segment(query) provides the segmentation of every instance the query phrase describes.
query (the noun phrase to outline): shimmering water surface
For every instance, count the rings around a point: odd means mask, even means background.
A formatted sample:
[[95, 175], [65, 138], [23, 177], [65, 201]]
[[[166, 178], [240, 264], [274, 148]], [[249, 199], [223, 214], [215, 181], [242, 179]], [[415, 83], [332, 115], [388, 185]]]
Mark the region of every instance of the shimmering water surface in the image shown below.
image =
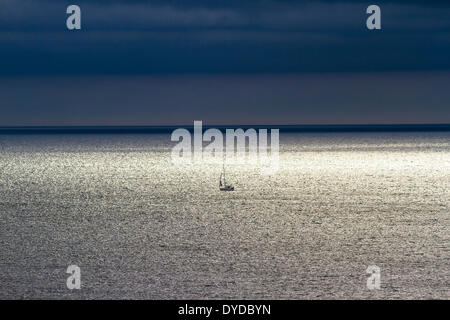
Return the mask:
[[[280, 169], [274, 176], [262, 175], [257, 167], [250, 165], [229, 166], [228, 177], [236, 187], [236, 192], [220, 192], [217, 188], [221, 165], [196, 165], [180, 167], [171, 163], [171, 143], [168, 135], [0, 135], [0, 298], [136, 298], [165, 299], [250, 298], [254, 299], [393, 298], [450, 298], [450, 133], [316, 133], [312, 134], [282, 134], [280, 138]], [[76, 263], [81, 269], [82, 289], [70, 291], [66, 287], [66, 267]], [[381, 290], [369, 291], [366, 286], [368, 265], [381, 267]]]

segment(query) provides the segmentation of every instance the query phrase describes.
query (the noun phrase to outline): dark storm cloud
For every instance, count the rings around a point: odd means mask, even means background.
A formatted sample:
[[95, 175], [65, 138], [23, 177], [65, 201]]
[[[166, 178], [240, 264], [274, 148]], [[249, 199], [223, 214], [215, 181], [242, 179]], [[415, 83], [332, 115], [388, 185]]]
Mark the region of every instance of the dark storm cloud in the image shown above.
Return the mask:
[[[75, 2], [82, 7], [85, 27], [90, 30], [106, 29], [108, 30], [121, 29], [138, 31], [148, 29], [174, 27], [194, 28], [203, 27], [213, 27], [228, 28], [232, 27], [293, 29], [297, 28], [315, 30], [331, 27], [339, 29], [353, 27], [355, 22], [365, 21], [365, 9], [369, 3], [365, 1], [243, 1], [236, 2], [232, 1], [221, 2], [217, 1], [102, 1], [90, 0]], [[3, 30], [22, 30], [39, 32], [43, 30], [54, 29], [64, 29], [64, 14], [67, 4], [59, 1], [4, 0], [0, 5], [0, 25]], [[448, 14], [450, 5], [445, 2], [436, 1], [426, 2], [426, 5], [416, 5], [415, 1], [406, 2], [384, 1], [378, 3], [387, 11], [382, 13], [387, 15], [387, 27], [396, 20], [400, 23], [410, 27], [414, 26], [413, 22], [420, 16], [426, 27], [431, 23], [433, 27], [449, 27]]]
[[446, 1], [431, 1], [423, 3], [416, 1], [381, 1], [383, 30], [371, 32], [365, 28], [365, 9], [369, 3], [365, 1], [199, 1], [106, 1], [94, 0], [74, 1], [82, 7], [82, 32], [70, 32], [65, 29], [65, 8], [69, 3], [59, 1], [3, 0], [0, 4], [0, 75], [37, 74], [140, 74], [163, 73], [245, 73], [351, 71], [405, 70], [426, 70], [449, 69], [450, 41], [450, 7]]
[[[49, 0], [0, 0], [0, 126], [41, 125], [158, 125], [191, 124], [194, 119], [210, 124], [414, 123], [450, 123], [450, 72], [450, 1], [376, 1], [382, 12], [382, 31], [368, 31], [365, 25], [368, 1], [327, 1], [173, 0], [140, 1], [136, 0], [77, 0], [71, 1]], [[73, 32], [66, 29], [66, 6], [77, 3], [82, 8], [82, 30]]]

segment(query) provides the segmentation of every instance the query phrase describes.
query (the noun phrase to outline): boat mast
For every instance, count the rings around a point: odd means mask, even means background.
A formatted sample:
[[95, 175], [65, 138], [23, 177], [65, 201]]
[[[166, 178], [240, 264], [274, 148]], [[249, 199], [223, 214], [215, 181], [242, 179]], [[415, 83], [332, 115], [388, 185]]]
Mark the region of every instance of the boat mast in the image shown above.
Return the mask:
[[224, 186], [226, 186], [225, 171], [225, 156], [226, 156], [225, 154], [226, 150], [223, 154], [223, 172]]
[[223, 173], [224, 185], [226, 185], [225, 172], [225, 160], [223, 163]]

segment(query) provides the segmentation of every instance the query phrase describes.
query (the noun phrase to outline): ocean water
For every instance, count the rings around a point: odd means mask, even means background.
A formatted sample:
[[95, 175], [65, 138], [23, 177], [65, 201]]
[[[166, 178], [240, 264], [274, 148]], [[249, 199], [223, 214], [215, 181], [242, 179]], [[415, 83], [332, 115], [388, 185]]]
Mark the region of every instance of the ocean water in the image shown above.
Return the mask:
[[[227, 168], [227, 178], [237, 187], [235, 192], [221, 192], [217, 189], [221, 165], [177, 166], [171, 162], [170, 152], [173, 145], [165, 134], [117, 135], [0, 135], [0, 299], [232, 299], [413, 299], [450, 299], [450, 132], [420, 133], [290, 133], [280, 135], [280, 168], [274, 175], [262, 175], [254, 165], [234, 165]], [[81, 290], [70, 290], [66, 288], [67, 267], [74, 264], [81, 268]], [[380, 267], [380, 290], [368, 290], [366, 269], [372, 265]]]

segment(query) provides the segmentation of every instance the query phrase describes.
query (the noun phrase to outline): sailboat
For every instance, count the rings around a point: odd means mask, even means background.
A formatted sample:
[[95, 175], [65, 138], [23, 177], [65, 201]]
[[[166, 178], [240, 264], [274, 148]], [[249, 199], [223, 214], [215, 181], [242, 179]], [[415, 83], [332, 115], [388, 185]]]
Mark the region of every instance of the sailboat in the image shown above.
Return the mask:
[[234, 191], [234, 186], [231, 185], [226, 183], [225, 172], [225, 163], [223, 163], [223, 170], [220, 176], [219, 183], [219, 187], [220, 191]]

